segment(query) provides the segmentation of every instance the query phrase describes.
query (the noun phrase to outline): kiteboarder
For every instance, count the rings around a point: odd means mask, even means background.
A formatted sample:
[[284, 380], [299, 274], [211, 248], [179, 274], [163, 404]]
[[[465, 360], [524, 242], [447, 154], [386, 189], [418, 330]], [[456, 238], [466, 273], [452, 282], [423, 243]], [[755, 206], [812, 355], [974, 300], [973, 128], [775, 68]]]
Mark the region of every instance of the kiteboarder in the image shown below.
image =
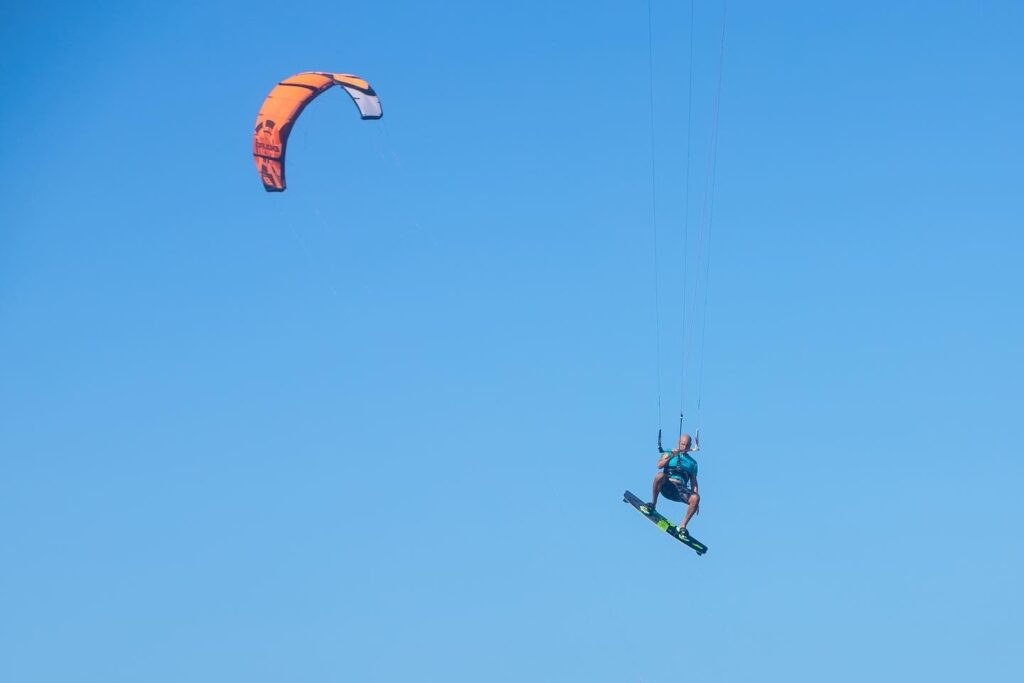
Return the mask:
[[691, 435], [685, 434], [680, 436], [676, 448], [666, 452], [662, 447], [659, 432], [658, 449], [661, 456], [657, 464], [659, 471], [653, 479], [651, 502], [645, 504], [641, 510], [645, 515], [654, 511], [660, 494], [671, 500], [687, 504], [687, 510], [684, 518], [677, 528], [679, 534], [688, 536], [687, 525], [692, 517], [699, 512], [700, 497], [698, 491], [697, 473], [698, 469], [697, 463], [690, 454], [698, 449], [691, 450]]

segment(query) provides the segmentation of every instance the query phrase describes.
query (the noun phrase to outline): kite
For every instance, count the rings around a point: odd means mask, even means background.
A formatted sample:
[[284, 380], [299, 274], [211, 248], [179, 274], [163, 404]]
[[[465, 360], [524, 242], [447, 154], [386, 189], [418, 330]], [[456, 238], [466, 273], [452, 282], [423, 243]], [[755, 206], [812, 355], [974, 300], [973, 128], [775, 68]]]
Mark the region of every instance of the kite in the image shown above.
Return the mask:
[[281, 192], [285, 190], [285, 157], [288, 138], [295, 123], [302, 111], [321, 94], [335, 86], [339, 86], [348, 93], [358, 110], [363, 120], [380, 119], [383, 114], [379, 98], [368, 82], [354, 75], [323, 72], [302, 72], [278, 83], [272, 90], [261, 107], [257, 117], [253, 140], [253, 157], [265, 189], [269, 192]]

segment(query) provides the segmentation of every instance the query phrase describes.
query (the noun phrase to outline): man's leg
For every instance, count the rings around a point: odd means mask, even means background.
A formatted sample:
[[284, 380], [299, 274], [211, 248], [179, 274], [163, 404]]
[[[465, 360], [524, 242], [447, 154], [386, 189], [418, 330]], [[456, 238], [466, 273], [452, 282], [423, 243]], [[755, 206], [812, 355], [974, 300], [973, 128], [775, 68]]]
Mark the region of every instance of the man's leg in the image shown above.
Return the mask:
[[659, 471], [656, 475], [653, 481], [651, 502], [649, 506], [652, 510], [655, 508], [659, 495], [661, 486], [664, 480], [665, 476], [664, 472]]
[[697, 510], [699, 505], [700, 496], [696, 493], [692, 493], [689, 498], [687, 512], [682, 522], [677, 528], [681, 531], [686, 531], [686, 527], [688, 523]]

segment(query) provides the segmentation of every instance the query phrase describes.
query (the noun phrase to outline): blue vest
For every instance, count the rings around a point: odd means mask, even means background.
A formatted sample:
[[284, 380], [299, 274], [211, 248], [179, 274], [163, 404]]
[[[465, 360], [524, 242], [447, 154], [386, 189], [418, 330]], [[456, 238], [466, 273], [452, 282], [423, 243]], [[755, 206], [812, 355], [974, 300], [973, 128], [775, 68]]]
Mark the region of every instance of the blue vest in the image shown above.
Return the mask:
[[670, 458], [664, 469], [669, 478], [678, 479], [688, 483], [691, 479], [697, 475], [698, 469], [697, 462], [687, 453], [678, 453]]

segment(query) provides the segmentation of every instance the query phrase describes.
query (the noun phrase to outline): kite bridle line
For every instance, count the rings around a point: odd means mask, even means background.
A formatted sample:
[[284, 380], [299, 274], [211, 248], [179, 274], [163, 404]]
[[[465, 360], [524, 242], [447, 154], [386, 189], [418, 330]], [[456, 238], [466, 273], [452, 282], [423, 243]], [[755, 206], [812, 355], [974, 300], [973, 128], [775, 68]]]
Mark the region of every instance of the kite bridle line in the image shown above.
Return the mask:
[[[724, 66], [725, 39], [727, 22], [728, 0], [723, 0], [722, 23], [719, 45], [718, 69], [713, 107], [712, 122], [709, 147], [709, 158], [703, 203], [706, 207], [706, 211], [702, 206], [702, 217], [706, 214], [706, 261], [704, 299], [701, 314], [701, 322], [697, 386], [697, 408], [696, 421], [698, 425], [702, 416], [702, 395], [704, 372], [704, 357], [707, 323], [707, 315], [711, 281], [711, 241], [713, 222], [714, 196], [717, 172], [717, 149], [719, 118]], [[702, 261], [698, 257], [698, 267]]]
[[679, 438], [683, 433], [683, 424], [684, 420], [687, 349], [685, 334], [687, 329], [687, 284], [689, 277], [688, 261], [690, 198], [690, 186], [692, 127], [693, 73], [694, 4], [694, 0], [690, 0], [689, 44], [687, 92], [687, 120], [684, 207], [684, 232], [682, 260], [683, 265], [681, 327], [683, 333], [682, 356], [680, 364], [679, 417]]
[[655, 363], [657, 395], [657, 423], [661, 425], [662, 413], [661, 368], [660, 295], [658, 241], [658, 213], [656, 171], [656, 135], [654, 57], [653, 10], [653, 0], [648, 0], [648, 38], [649, 86], [650, 157], [651, 167], [651, 199], [652, 207], [651, 218], [654, 266], [655, 322], [656, 331], [655, 348]]
[[[699, 424], [701, 420], [708, 305], [711, 279], [710, 253], [717, 166], [717, 151], [719, 116], [723, 77], [725, 40], [728, 0], [723, 0], [719, 53], [703, 191], [697, 226], [695, 261], [692, 274], [689, 267], [690, 239], [690, 209], [692, 156], [695, 5], [690, 1], [687, 99], [687, 120], [685, 166], [682, 277], [681, 335], [678, 436], [683, 435], [688, 369], [690, 363], [696, 360], [696, 412], [694, 446], [699, 447]], [[656, 341], [655, 345], [658, 424], [662, 422], [662, 401], [659, 248], [658, 221], [656, 108], [653, 16], [653, 0], [648, 0], [648, 40], [651, 167], [651, 216], [655, 273], [654, 277]], [[690, 329], [695, 316], [699, 316], [699, 330]], [[691, 292], [690, 287], [691, 275], [693, 280]]]

